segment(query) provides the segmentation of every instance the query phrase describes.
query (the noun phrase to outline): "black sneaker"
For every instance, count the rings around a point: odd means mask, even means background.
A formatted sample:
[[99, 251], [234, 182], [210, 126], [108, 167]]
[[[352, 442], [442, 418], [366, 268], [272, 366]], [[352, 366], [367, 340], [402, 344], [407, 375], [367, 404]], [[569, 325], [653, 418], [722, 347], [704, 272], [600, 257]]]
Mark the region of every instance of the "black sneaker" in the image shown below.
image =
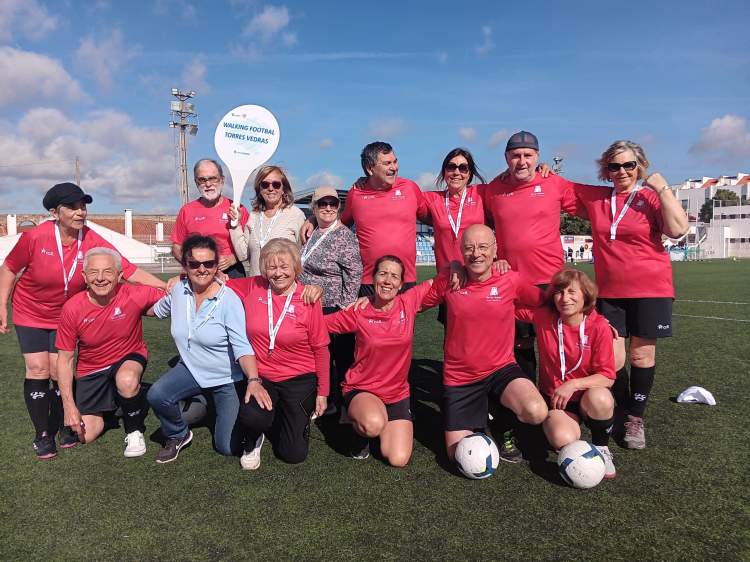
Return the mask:
[[503, 433], [501, 442], [498, 444], [499, 456], [501, 460], [510, 463], [518, 463], [522, 461], [523, 457], [521, 451], [517, 447], [514, 433], [511, 429]]
[[168, 439], [164, 445], [157, 454], [156, 459], [156, 463], [163, 464], [173, 461], [178, 457], [179, 451], [190, 443], [193, 437], [192, 431], [189, 430], [186, 436], [182, 438], [172, 439]]
[[67, 426], [63, 426], [60, 431], [58, 439], [59, 441], [59, 446], [64, 449], [75, 447], [77, 445], [81, 443], [78, 436], [71, 428]]
[[350, 450], [350, 455], [352, 459], [364, 460], [370, 457], [370, 446], [369, 439], [361, 436], [355, 433]]
[[57, 451], [54, 439], [53, 437], [44, 432], [41, 437], [37, 438], [33, 443], [33, 447], [36, 453], [38, 459], [43, 460], [51, 459], [57, 456]]

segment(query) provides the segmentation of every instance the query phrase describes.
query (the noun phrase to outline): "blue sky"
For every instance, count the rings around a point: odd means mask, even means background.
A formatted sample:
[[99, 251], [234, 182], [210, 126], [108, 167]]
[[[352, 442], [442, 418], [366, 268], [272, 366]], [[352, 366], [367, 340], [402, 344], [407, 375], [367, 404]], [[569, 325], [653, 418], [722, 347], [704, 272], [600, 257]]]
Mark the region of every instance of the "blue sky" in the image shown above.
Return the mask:
[[189, 141], [189, 161], [214, 155], [213, 132], [222, 115], [239, 104], [261, 104], [272, 110], [279, 122], [282, 140], [272, 161], [286, 167], [298, 192], [325, 182], [344, 187], [359, 175], [359, 151], [368, 141], [387, 140], [395, 146], [403, 175], [427, 187], [439, 169], [444, 154], [456, 146], [469, 147], [488, 178], [504, 169], [503, 148], [508, 135], [523, 128], [539, 135], [543, 161], [561, 154], [565, 176], [582, 182], [595, 182], [595, 160], [611, 141], [625, 137], [643, 143], [654, 169], [675, 183], [688, 178], [750, 171], [750, 37], [746, 30], [750, 9], [746, 2], [534, 2], [271, 2], [240, 0], [210, 2], [161, 0], [152, 2], [0, 0], [0, 190], [2, 211], [39, 211], [41, 195], [55, 182], [73, 179], [74, 156], [81, 158], [82, 186], [96, 197], [92, 212], [118, 211], [128, 206], [139, 212], [175, 212], [179, 205], [172, 131], [167, 127], [172, 86], [196, 90], [200, 132]]

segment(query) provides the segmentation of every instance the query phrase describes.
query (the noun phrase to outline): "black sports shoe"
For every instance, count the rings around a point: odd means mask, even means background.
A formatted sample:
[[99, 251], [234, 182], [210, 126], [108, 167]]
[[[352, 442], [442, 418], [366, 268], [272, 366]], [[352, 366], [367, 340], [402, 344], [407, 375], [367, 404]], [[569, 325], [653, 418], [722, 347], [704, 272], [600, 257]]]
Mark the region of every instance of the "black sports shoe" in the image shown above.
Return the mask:
[[518, 463], [522, 461], [523, 457], [521, 452], [517, 446], [513, 430], [508, 430], [503, 433], [501, 442], [498, 444], [499, 456], [501, 460], [510, 463]]
[[57, 451], [54, 439], [53, 437], [44, 432], [41, 437], [37, 438], [33, 443], [33, 447], [36, 453], [38, 459], [43, 460], [51, 459], [57, 456]]
[[64, 449], [75, 447], [76, 445], [81, 444], [77, 434], [68, 426], [63, 426], [59, 433], [59, 446]]
[[179, 451], [190, 443], [193, 437], [192, 431], [189, 430], [186, 436], [182, 438], [172, 439], [168, 439], [163, 447], [158, 451], [156, 458], [156, 463], [163, 464], [173, 461], [178, 457]]
[[350, 455], [352, 459], [364, 460], [370, 457], [370, 446], [369, 439], [361, 436], [358, 434], [354, 433], [350, 449]]

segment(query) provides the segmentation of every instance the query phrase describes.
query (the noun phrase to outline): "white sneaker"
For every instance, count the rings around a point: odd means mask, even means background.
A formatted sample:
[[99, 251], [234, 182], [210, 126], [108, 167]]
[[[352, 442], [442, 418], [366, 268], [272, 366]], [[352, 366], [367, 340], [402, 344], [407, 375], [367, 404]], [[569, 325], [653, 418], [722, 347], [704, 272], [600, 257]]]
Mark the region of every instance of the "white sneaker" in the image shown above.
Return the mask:
[[603, 457], [605, 462], [605, 472], [604, 479], [612, 479], [616, 477], [616, 470], [613, 461], [613, 453], [609, 450], [608, 446], [595, 446], [596, 448]]
[[146, 453], [146, 444], [144, 436], [142, 432], [136, 430], [126, 435], [125, 439], [126, 445], [124, 452], [124, 456], [129, 458], [141, 456]]
[[260, 467], [261, 461], [261, 449], [264, 442], [264, 434], [261, 434], [257, 439], [252, 450], [248, 451], [244, 451], [240, 459], [240, 463], [243, 470], [256, 470]]

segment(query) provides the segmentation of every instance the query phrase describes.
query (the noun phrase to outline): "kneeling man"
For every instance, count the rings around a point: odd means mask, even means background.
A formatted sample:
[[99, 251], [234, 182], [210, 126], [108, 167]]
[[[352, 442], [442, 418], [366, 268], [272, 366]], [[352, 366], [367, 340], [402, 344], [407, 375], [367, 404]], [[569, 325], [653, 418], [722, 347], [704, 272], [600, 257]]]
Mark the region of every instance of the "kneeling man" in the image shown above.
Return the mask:
[[[122, 267], [120, 255], [112, 249], [97, 247], [86, 252], [83, 263], [83, 273], [88, 289], [72, 297], [63, 307], [57, 336], [59, 385], [64, 409], [64, 423], [76, 433], [82, 443], [91, 443], [104, 431], [103, 415], [121, 407], [126, 439], [125, 457], [138, 457], [146, 452], [144, 420], [147, 412], [146, 396], [141, 391], [141, 378], [147, 363], [148, 352], [143, 338], [141, 317], [165, 293], [151, 287], [121, 283]], [[75, 398], [73, 394], [74, 356], [77, 347], [78, 356], [75, 372], [76, 379]]]

